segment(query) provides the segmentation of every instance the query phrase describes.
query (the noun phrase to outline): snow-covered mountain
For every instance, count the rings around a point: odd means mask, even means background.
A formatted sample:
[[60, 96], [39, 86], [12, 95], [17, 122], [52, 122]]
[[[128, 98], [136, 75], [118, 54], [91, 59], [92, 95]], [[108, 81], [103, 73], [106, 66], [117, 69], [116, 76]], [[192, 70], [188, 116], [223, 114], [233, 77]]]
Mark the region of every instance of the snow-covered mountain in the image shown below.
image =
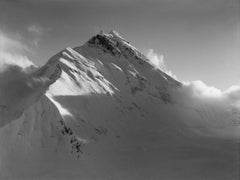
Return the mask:
[[210, 104], [193, 103], [184, 103], [179, 97], [183, 84], [174, 79], [159, 69], [155, 68], [148, 59], [127, 41], [114, 31], [107, 34], [101, 32], [92, 38], [82, 46], [74, 48], [67, 48], [55, 55], [41, 68], [32, 67], [26, 75], [11, 79], [0, 89], [0, 179], [81, 179], [85, 180], [102, 179], [130, 179], [167, 179], [172, 180], [229, 179], [236, 180], [239, 176], [239, 156], [238, 125], [240, 112], [236, 109], [232, 110], [220, 111]]

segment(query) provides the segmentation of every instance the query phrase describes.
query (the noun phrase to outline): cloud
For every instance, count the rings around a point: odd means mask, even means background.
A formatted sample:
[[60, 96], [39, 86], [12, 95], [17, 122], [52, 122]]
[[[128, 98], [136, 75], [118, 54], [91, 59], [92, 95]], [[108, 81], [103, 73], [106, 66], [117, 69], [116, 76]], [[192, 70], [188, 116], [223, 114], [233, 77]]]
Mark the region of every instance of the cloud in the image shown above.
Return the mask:
[[48, 77], [41, 74], [37, 69], [33, 67], [28, 69], [25, 69], [15, 64], [9, 64], [4, 67], [0, 72], [0, 127], [5, 125], [21, 116], [24, 110], [35, 102], [44, 94], [48, 87], [52, 82]]
[[201, 134], [204, 136], [209, 136], [235, 138], [240, 136], [236, 133], [239, 131], [240, 103], [240, 86], [233, 86], [224, 91], [222, 91], [214, 87], [207, 85], [201, 81], [196, 81], [185, 83], [180, 87], [172, 91], [171, 96], [174, 101], [174, 106], [178, 108], [177, 114], [179, 118], [183, 120], [194, 132]]
[[30, 34], [31, 33], [39, 35], [42, 35], [44, 31], [42, 27], [40, 25], [36, 24], [31, 24], [33, 25], [29, 25], [27, 28], [27, 30]]
[[29, 67], [30, 66], [34, 64], [24, 55], [29, 49], [26, 45], [16, 38], [13, 37], [17, 37], [11, 34], [4, 33], [4, 32], [0, 30], [0, 70], [2, 70], [7, 67], [5, 66], [11, 65], [15, 65], [19, 66], [23, 68]]
[[240, 115], [240, 86], [233, 86], [224, 91], [221, 90], [215, 87], [206, 85], [205, 83], [199, 80], [195, 81], [189, 82], [181, 82], [183, 83], [182, 87], [179, 88], [173, 92], [173, 99], [175, 99], [177, 103], [184, 105], [188, 107], [204, 107], [209, 109], [209, 111], [212, 107], [215, 111], [220, 112], [225, 112], [230, 111], [235, 108], [239, 113]]
[[199, 80], [195, 81], [189, 82], [182, 82], [183, 84], [183, 90], [185, 87], [185, 91], [187, 91], [187, 93], [194, 97], [208, 99], [219, 99], [226, 100], [229, 102], [234, 103], [239, 101], [240, 103], [240, 86], [235, 85], [230, 87], [224, 91], [221, 90], [215, 87], [206, 85], [205, 83]]
[[[17, 41], [16, 34], [14, 39], [14, 37], [11, 37], [15, 35], [12, 35], [5, 33], [0, 29], [0, 51], [12, 51], [10, 52], [17, 51], [27, 51], [29, 50], [27, 46], [20, 42], [22, 41], [18, 40]], [[20, 39], [19, 37], [18, 39]]]
[[225, 91], [224, 91], [223, 95], [225, 99], [226, 98], [230, 104], [236, 107], [240, 108], [240, 86], [239, 86], [233, 85], [235, 86], [232, 86]]
[[183, 82], [184, 86], [189, 88], [190, 90], [191, 92], [192, 90], [192, 95], [198, 97], [202, 97], [217, 98], [222, 96], [223, 92], [220, 90], [212, 86], [207, 86], [206, 84], [199, 80], [195, 81], [189, 82]]
[[221, 90], [215, 87], [207, 85], [203, 82], [200, 80], [193, 81], [189, 82], [184, 82], [177, 79], [176, 75], [173, 74], [171, 70], [168, 69], [164, 60], [164, 56], [159, 54], [155, 53], [153, 49], [149, 49], [146, 54], [147, 58], [149, 59], [151, 64], [156, 68], [161, 70], [175, 79], [179, 81], [183, 84], [182, 88], [179, 88], [176, 94], [176, 99], [187, 104], [196, 103], [201, 104], [199, 103], [215, 104], [217, 107], [217, 104], [221, 102], [222, 103], [222, 107], [227, 107], [224, 105], [234, 106], [238, 106], [240, 109], [240, 86], [235, 85], [231, 87], [224, 91]]
[[33, 36], [33, 41], [32, 41], [35, 46], [38, 46], [42, 36], [47, 30], [38, 24], [30, 24], [30, 25], [26, 27], [27, 32]]
[[0, 50], [0, 71], [4, 70], [9, 67], [7, 66], [14, 65], [18, 66], [22, 68], [26, 68], [31, 66], [34, 65], [33, 62], [30, 61], [26, 56], [19, 54], [14, 54], [6, 52]]
[[240, 86], [232, 86], [224, 91], [212, 86], [210, 86], [199, 80], [188, 82], [182, 82], [176, 78], [176, 77], [167, 67], [165, 63], [162, 55], [158, 55], [151, 49], [147, 51], [147, 56], [151, 64], [156, 68], [161, 70], [182, 83], [182, 86], [174, 89], [168, 89], [175, 106], [179, 108], [176, 112], [178, 118], [182, 119], [185, 124], [193, 131], [204, 136], [208, 136], [236, 138], [237, 134], [236, 132], [239, 131], [240, 103]]
[[4, 126], [13, 120], [21, 116], [22, 112], [44, 94], [48, 87], [52, 81], [46, 76], [38, 71], [37, 67], [24, 55], [24, 50], [26, 46], [20, 41], [11, 37], [14, 37], [10, 34], [7, 34], [0, 31], [0, 40], [2, 40], [0, 46], [0, 127]]
[[[189, 82], [185, 82], [178, 80], [176, 76], [167, 68], [163, 55], [158, 55], [160, 54], [155, 53], [153, 49], [149, 49], [146, 54], [147, 58], [149, 59], [151, 64], [156, 68], [161, 70], [175, 79], [181, 82], [182, 86], [173, 91], [172, 95], [175, 102], [179, 104], [184, 107], [199, 109], [200, 108], [204, 112], [204, 108], [208, 109], [207, 111], [213, 111], [209, 109], [214, 109], [214, 110], [220, 117], [225, 113], [231, 113], [235, 109], [240, 115], [240, 86], [232, 86], [224, 91], [212, 86], [210, 86], [199, 80]], [[217, 120], [216, 122], [211, 122], [216, 125], [218, 124]], [[220, 121], [225, 122], [225, 119]], [[211, 118], [209, 119], [215, 119]], [[234, 117], [237, 118], [239, 117]]]
[[168, 70], [168, 69], [164, 61], [164, 56], [162, 55], [158, 55], [160, 54], [155, 53], [153, 49], [148, 49], [146, 55], [148, 59], [149, 59], [151, 64], [156, 68], [161, 70], [170, 76], [175, 79], [177, 79], [177, 76], [172, 73], [172, 71]]

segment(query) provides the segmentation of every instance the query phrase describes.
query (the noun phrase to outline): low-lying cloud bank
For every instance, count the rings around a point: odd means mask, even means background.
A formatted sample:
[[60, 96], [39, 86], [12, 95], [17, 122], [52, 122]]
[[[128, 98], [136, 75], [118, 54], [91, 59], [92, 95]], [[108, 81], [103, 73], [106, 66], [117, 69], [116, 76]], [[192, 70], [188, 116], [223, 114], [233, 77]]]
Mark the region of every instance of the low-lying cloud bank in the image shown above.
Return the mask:
[[177, 94], [175, 98], [184, 103], [190, 106], [194, 103], [199, 105], [202, 104], [214, 105], [216, 107], [226, 110], [226, 108], [232, 108], [230, 107], [240, 108], [240, 86], [235, 86], [237, 85], [232, 86], [226, 90], [224, 91], [221, 90], [215, 87], [206, 85], [205, 83], [200, 80], [198, 80], [190, 82], [183, 82], [178, 79], [177, 78], [177, 76], [173, 74], [171, 70], [168, 69], [165, 62], [164, 63], [163, 55], [159, 55], [155, 53], [153, 49], [149, 49], [147, 52], [146, 56], [155, 67], [161, 70], [171, 76], [171, 77], [179, 81], [183, 84], [182, 88], [178, 89]]
[[221, 91], [221, 90], [211, 86], [208, 86], [201, 81], [199, 80], [197, 81], [187, 82], [183, 82], [184, 88], [187, 88], [190, 94], [193, 96], [200, 98], [208, 98], [215, 99], [219, 98], [228, 99], [233, 102], [236, 102], [240, 100], [240, 86], [235, 86], [237, 85], [232, 86], [226, 90], [225, 91]]
[[178, 99], [187, 103], [189, 105], [191, 101], [197, 103], [214, 105], [217, 107], [231, 108], [232, 107], [239, 108], [240, 110], [240, 86], [232, 86], [226, 90], [222, 91], [214, 87], [210, 86], [208, 86], [201, 81], [197, 80], [199, 81], [185, 82], [184, 81], [182, 88], [178, 89], [178, 95], [177, 99]]

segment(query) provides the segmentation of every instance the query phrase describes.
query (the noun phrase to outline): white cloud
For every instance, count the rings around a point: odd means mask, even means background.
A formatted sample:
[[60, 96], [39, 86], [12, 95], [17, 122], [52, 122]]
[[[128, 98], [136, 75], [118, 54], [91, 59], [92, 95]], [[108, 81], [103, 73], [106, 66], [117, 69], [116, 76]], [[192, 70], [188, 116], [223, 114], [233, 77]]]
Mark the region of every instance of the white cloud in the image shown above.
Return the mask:
[[160, 54], [155, 53], [153, 49], [148, 49], [146, 55], [148, 59], [149, 59], [151, 64], [156, 68], [161, 70], [170, 76], [175, 79], [177, 79], [177, 76], [172, 73], [172, 71], [168, 70], [168, 69], [164, 61], [164, 56], [162, 55], [158, 55]]
[[31, 33], [39, 35], [42, 35], [44, 31], [42, 27], [40, 25], [36, 24], [31, 24], [33, 25], [29, 25], [27, 28], [27, 30], [30, 34]]
[[222, 96], [223, 94], [224, 93], [220, 90], [212, 86], [207, 86], [206, 84], [199, 80], [195, 81], [189, 82], [183, 82], [183, 83], [186, 87], [190, 88], [193, 93], [192, 94], [193, 96], [202, 97], [217, 98]]
[[175, 99], [177, 103], [183, 104], [188, 107], [205, 107], [207, 108], [212, 107], [219, 112], [225, 112], [230, 110], [230, 112], [233, 108], [237, 108], [240, 113], [240, 86], [233, 86], [224, 91], [221, 90], [215, 87], [206, 85], [206, 84], [199, 80], [197, 81], [187, 82], [183, 82], [183, 86], [175, 91], [174, 91], [173, 95], [173, 99]]
[[26, 68], [32, 65], [33, 65], [33, 61], [32, 63], [26, 56], [18, 54], [14, 54], [6, 52], [0, 50], [0, 71], [5, 69], [10, 65], [14, 65], [24, 68]]
[[9, 65], [16, 65], [24, 68], [34, 64], [27, 58], [27, 57], [23, 55], [26, 51], [29, 51], [28, 47], [19, 40], [15, 39], [12, 36], [14, 35], [10, 35], [5, 33], [0, 30], [0, 69], [2, 69]]
[[28, 47], [22, 43], [21, 44], [20, 40], [17, 40], [17, 38], [14, 38], [9, 35], [8, 35], [2, 31], [1, 30], [0, 28], [0, 51], [28, 51]]
[[227, 101], [235, 102], [240, 101], [240, 86], [234, 85], [224, 91], [221, 90], [215, 87], [206, 85], [205, 83], [199, 80], [195, 81], [189, 82], [181, 82], [183, 83], [183, 87], [188, 88], [191, 93], [189, 93], [193, 96], [201, 98], [205, 98], [220, 99], [229, 100]]
[[33, 41], [32, 41], [35, 46], [38, 46], [41, 39], [41, 37], [47, 30], [38, 24], [32, 24], [26, 27], [27, 32], [33, 36]]

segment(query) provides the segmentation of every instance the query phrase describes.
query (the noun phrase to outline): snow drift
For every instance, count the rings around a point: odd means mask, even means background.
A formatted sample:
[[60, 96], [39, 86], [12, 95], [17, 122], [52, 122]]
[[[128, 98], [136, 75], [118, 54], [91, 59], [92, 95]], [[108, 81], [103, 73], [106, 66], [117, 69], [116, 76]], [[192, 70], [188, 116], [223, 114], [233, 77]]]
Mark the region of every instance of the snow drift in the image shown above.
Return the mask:
[[238, 179], [239, 155], [239, 121], [240, 113], [238, 107], [232, 105], [230, 99], [234, 96], [226, 93], [229, 103], [223, 99], [211, 98], [203, 96], [195, 96], [194, 91], [154, 66], [151, 61], [117, 33], [114, 30], [107, 34], [101, 32], [80, 47], [64, 49], [55, 55], [41, 68], [33, 67], [24, 70], [16, 66], [10, 66], [3, 71], [0, 76], [0, 101], [1, 105], [0, 118], [0, 178], [5, 179], [129, 179], [196, 179]]

